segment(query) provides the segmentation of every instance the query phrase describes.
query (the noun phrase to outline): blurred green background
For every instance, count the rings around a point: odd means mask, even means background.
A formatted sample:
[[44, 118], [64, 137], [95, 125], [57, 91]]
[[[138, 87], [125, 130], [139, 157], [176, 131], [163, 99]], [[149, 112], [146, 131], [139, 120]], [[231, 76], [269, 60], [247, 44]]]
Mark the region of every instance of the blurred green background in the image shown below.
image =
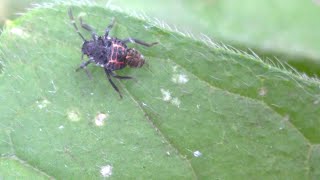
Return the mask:
[[[313, 77], [319, 77], [320, 73], [320, 25], [318, 20], [320, 16], [320, 3], [316, 0], [311, 1], [291, 0], [285, 0], [281, 1], [275, 0], [263, 1], [245, 0], [241, 1], [231, 0], [177, 0], [173, 1], [169, 0], [155, 1], [133, 0], [97, 0], [93, 1], [89, 1], [105, 7], [109, 6], [133, 13], [142, 13], [167, 23], [171, 26], [192, 33], [197, 37], [201, 34], [206, 34], [215, 41], [230, 45], [241, 50], [251, 52], [247, 49], [251, 49], [263, 59], [270, 58], [277, 66], [281, 66], [278, 62], [287, 63], [299, 71]], [[11, 20], [17, 18], [19, 13], [24, 12], [34, 4], [41, 3], [56, 2], [56, 0], [0, 0], [0, 20], [1, 26], [9, 19]]]

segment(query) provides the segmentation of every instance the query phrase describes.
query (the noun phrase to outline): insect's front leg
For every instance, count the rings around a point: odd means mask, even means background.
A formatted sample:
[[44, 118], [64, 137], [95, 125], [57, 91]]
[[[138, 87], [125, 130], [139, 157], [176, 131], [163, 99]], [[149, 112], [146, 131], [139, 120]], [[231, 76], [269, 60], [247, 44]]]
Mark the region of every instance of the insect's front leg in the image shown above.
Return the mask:
[[85, 23], [84, 22], [81, 17], [79, 18], [81, 27], [90, 32], [91, 32], [92, 37], [94, 41], [97, 41], [98, 40], [98, 36], [94, 29], [94, 28], [89, 25]]
[[133, 77], [127, 76], [122, 76], [118, 75], [111, 71], [109, 72], [112, 77], [119, 79], [135, 79]]
[[[89, 59], [89, 60], [82, 63], [76, 70], [77, 73], [80, 69], [84, 69], [86, 73], [90, 80], [91, 78], [92, 80], [92, 75], [91, 74], [88, 70], [87, 67], [92, 61], [92, 59]], [[83, 54], [81, 58], [83, 61]]]
[[113, 17], [110, 24], [109, 24], [105, 30], [105, 37], [108, 37], [110, 31], [113, 27], [115, 23], [115, 18]]

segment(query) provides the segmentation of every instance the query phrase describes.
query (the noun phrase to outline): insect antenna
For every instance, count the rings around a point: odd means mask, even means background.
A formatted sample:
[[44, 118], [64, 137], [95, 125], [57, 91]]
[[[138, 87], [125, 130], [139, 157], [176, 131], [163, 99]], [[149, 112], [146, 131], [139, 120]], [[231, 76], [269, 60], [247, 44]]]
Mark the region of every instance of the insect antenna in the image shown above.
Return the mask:
[[80, 32], [78, 28], [74, 19], [74, 16], [73, 16], [71, 8], [69, 8], [68, 12], [71, 22], [73, 25], [76, 31], [83, 40], [83, 41], [87, 41], [86, 40], [82, 34]]

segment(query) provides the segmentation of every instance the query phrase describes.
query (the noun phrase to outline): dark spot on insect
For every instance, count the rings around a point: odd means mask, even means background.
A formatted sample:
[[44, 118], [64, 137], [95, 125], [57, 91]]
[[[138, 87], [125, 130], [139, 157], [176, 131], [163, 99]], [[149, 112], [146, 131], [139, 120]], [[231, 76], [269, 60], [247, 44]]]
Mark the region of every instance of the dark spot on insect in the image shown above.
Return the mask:
[[69, 16], [74, 27], [76, 31], [83, 40], [82, 51], [82, 60], [85, 54], [89, 59], [81, 64], [76, 70], [84, 69], [89, 77], [91, 79], [91, 74], [86, 68], [90, 63], [94, 63], [99, 66], [103, 67], [109, 81], [112, 86], [118, 93], [121, 99], [122, 96], [118, 88], [114, 83], [111, 78], [112, 77], [119, 79], [133, 79], [129, 76], [122, 76], [116, 75], [113, 71], [119, 70], [124, 68], [128, 65], [129, 67], [138, 68], [142, 67], [145, 62], [143, 55], [138, 51], [132, 48], [128, 48], [126, 44], [129, 43], [134, 43], [148, 47], [154, 46], [158, 42], [151, 43], [147, 43], [143, 41], [133, 38], [120, 39], [115, 37], [110, 37], [109, 33], [115, 22], [113, 18], [112, 22], [106, 27], [104, 36], [98, 36], [93, 28], [89, 25], [83, 22], [82, 18], [80, 16], [80, 23], [81, 27], [91, 33], [92, 39], [86, 40], [79, 30], [75, 22], [72, 12], [70, 7], [68, 12]]

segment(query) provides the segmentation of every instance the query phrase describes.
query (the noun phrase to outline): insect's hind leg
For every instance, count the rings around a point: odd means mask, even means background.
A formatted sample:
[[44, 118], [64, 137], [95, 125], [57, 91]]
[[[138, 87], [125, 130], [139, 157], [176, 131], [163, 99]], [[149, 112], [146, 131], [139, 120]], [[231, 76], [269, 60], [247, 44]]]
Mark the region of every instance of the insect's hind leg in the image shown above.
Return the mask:
[[127, 76], [122, 76], [118, 75], [111, 71], [109, 71], [109, 74], [113, 77], [119, 79], [135, 79], [133, 77]]
[[111, 71], [107, 69], [104, 69], [108, 79], [110, 83], [111, 84], [115, 91], [117, 91], [121, 99], [122, 99], [122, 96], [118, 88], [114, 83], [111, 78], [110, 73]]
[[134, 38], [129, 38], [122, 40], [123, 44], [124, 42], [125, 44], [131, 42], [129, 43], [134, 43], [142, 45], [148, 47], [150, 47], [154, 45], [158, 44], [158, 42], [148, 43], [145, 42]]

